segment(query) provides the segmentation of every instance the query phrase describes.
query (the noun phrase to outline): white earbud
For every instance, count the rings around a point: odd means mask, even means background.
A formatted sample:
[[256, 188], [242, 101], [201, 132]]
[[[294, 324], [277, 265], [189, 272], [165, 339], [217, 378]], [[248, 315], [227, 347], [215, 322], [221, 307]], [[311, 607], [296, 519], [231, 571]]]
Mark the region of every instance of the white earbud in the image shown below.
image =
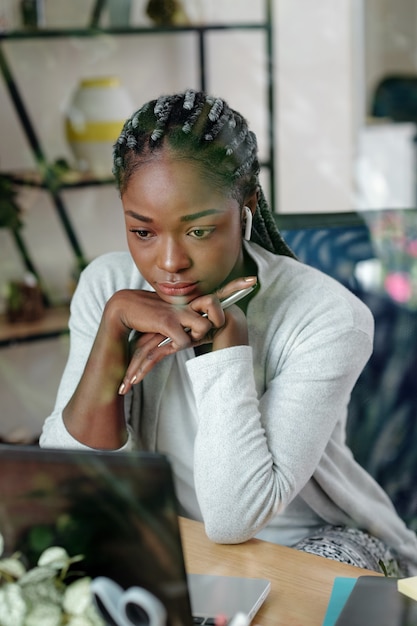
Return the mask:
[[249, 241], [251, 237], [252, 224], [253, 218], [252, 212], [248, 206], [244, 206], [243, 208], [245, 215], [245, 223], [244, 240]]

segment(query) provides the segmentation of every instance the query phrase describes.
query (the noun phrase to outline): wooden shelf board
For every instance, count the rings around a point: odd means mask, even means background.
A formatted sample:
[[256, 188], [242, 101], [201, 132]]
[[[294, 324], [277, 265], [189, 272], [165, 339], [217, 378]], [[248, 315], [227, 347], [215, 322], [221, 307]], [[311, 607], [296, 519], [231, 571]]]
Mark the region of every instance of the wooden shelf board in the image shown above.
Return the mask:
[[0, 315], [0, 345], [6, 345], [15, 342], [30, 340], [35, 338], [40, 339], [53, 335], [58, 335], [66, 332], [68, 328], [69, 310], [68, 306], [62, 306], [58, 307], [52, 307], [46, 310], [45, 316], [39, 320], [31, 322], [27, 322], [9, 323], [5, 315]]
[[[66, 188], [87, 186], [96, 185], [116, 185], [115, 180], [111, 174], [107, 177], [98, 177], [89, 172], [82, 172], [73, 170], [64, 173], [59, 176], [59, 188]], [[6, 176], [17, 184], [29, 186], [47, 188], [47, 184], [38, 171], [34, 170], [14, 170], [16, 171], [1, 172]]]

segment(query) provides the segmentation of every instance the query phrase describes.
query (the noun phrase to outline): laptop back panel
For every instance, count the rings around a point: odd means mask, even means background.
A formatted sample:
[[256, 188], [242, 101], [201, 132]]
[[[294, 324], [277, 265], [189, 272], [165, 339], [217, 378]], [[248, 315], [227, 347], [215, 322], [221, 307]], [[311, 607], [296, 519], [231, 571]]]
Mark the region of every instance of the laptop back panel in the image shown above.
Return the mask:
[[82, 554], [84, 558], [76, 568], [93, 578], [99, 576], [109, 577], [124, 588], [135, 586], [143, 587], [159, 598], [166, 607], [170, 626], [192, 624], [189, 596], [177, 516], [175, 493], [170, 466], [166, 458], [160, 455], [143, 452], [126, 453], [55, 450], [13, 446], [0, 446], [0, 530], [5, 541], [5, 554], [21, 551], [28, 559], [30, 566], [34, 566], [41, 552], [52, 544], [64, 547], [71, 556]]

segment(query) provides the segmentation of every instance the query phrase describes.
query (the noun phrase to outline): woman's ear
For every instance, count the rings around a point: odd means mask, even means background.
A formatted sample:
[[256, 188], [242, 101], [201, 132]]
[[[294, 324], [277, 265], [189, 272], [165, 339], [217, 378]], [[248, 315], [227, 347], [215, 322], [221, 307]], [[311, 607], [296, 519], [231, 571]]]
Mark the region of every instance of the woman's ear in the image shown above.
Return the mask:
[[258, 201], [258, 192], [256, 189], [250, 196], [246, 197], [245, 202], [244, 200], [244, 205], [249, 207], [252, 213], [252, 215], [254, 215], [257, 207]]

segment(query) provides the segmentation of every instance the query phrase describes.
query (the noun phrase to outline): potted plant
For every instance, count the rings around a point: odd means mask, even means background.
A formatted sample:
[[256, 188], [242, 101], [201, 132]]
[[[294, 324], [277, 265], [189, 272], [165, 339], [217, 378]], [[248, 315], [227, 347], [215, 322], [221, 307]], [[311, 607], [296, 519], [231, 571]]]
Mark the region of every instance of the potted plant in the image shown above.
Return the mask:
[[6, 296], [7, 304], [7, 313], [9, 321], [33, 321], [41, 318], [44, 312], [45, 297], [42, 291], [39, 276], [30, 256], [20, 232], [23, 225], [22, 216], [22, 211], [17, 199], [18, 194], [15, 183], [8, 177], [0, 174], [0, 228], [8, 228], [20, 253], [27, 271], [27, 277], [20, 281], [11, 281], [8, 285]]
[[80, 572], [78, 576], [69, 576], [71, 566], [83, 560], [82, 554], [70, 557], [64, 548], [53, 546], [46, 549], [41, 555], [36, 566], [31, 568], [26, 568], [24, 555], [16, 553], [9, 557], [2, 556], [4, 544], [3, 539], [0, 533], [0, 626], [75, 626], [104, 626], [104, 622], [99, 616], [93, 604], [90, 589], [90, 578]]
[[22, 226], [21, 213], [21, 209], [17, 201], [17, 191], [13, 182], [6, 175], [0, 175], [0, 228], [8, 227], [13, 231], [20, 228]]

